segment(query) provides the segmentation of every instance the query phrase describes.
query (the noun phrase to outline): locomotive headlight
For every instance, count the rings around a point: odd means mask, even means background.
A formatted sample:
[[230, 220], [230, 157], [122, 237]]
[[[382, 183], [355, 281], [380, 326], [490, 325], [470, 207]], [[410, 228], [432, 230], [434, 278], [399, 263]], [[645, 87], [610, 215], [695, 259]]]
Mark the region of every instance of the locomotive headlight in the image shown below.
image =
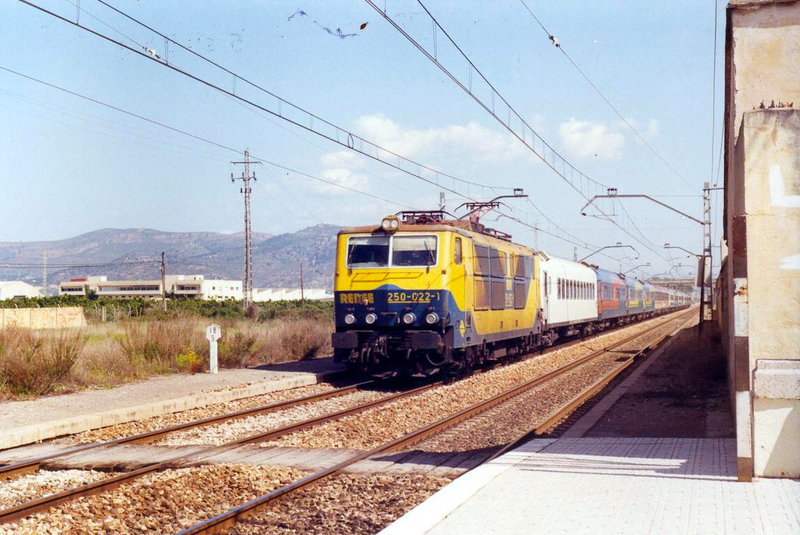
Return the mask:
[[377, 315], [374, 313], [370, 313], [366, 315], [365, 320], [366, 323], [371, 325], [375, 323], [377, 320]]
[[383, 219], [381, 225], [382, 229], [387, 232], [392, 232], [396, 231], [399, 227], [399, 222], [394, 216], [390, 216]]
[[348, 325], [353, 325], [351, 324], [355, 323], [356, 319], [355, 315], [351, 314], [347, 314], [344, 318], [344, 322]]
[[413, 324], [416, 320], [416, 315], [410, 312], [405, 314], [404, 314], [402, 318], [404, 323], [409, 324]]
[[430, 324], [431, 325], [438, 323], [439, 319], [440, 319], [438, 315], [434, 312], [433, 312], [426, 314], [425, 319], [426, 323]]

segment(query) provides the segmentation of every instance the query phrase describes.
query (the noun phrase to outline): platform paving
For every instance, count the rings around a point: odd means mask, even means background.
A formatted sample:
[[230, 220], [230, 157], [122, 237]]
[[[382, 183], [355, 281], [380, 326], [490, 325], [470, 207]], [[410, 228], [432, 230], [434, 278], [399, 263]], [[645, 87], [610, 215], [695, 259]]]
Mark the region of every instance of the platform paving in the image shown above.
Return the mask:
[[424, 534], [621, 533], [655, 533], [706, 534], [710, 533], [799, 534], [800, 530], [800, 481], [784, 479], [761, 479], [749, 484], [736, 481], [735, 444], [734, 439], [641, 438], [623, 437], [619, 438], [564, 438], [553, 441], [535, 440], [463, 476], [384, 530], [381, 535]]
[[709, 331], [700, 334], [695, 326], [678, 332], [668, 346], [653, 353], [630, 375], [614, 384], [613, 389], [559, 438], [538, 438], [461, 476], [382, 531], [381, 535], [558, 534], [733, 534], [800, 535], [800, 480], [759, 479], [751, 483], [737, 482], [735, 441], [724, 375], [718, 372], [725, 365]]
[[45, 397], [26, 401], [7, 401], [0, 404], [0, 450], [37, 442], [46, 439], [155, 416], [312, 384], [341, 372], [343, 367], [327, 358], [244, 369], [223, 369], [217, 374], [202, 373], [191, 375], [180, 374], [156, 377], [103, 390], [86, 390], [69, 394]]

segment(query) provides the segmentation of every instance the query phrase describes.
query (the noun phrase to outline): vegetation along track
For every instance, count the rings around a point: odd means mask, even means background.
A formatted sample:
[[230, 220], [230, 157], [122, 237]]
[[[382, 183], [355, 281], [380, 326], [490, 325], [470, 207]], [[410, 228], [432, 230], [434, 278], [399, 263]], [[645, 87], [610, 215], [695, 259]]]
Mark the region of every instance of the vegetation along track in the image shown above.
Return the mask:
[[[182, 535], [222, 532], [233, 527], [238, 521], [259, 514], [257, 510], [281, 499], [287, 499], [291, 496], [334, 476], [345, 477], [344, 470], [358, 462], [424, 441], [450, 428], [496, 408], [512, 399], [517, 398], [544, 384], [552, 383], [577, 369], [598, 359], [607, 358], [615, 349], [628, 347], [631, 343], [652, 333], [674, 328], [675, 323], [683, 323], [689, 315], [685, 313], [677, 317], [669, 316], [667, 320], [586, 355], [543, 375], [536, 377], [442, 418], [356, 455], [329, 468], [315, 472], [229, 510], [212, 518], [181, 531]], [[547, 416], [544, 423], [538, 429], [554, 425], [574, 404], [571, 400], [566, 406]], [[655, 346], [668, 335], [658, 334], [658, 341], [649, 340], [634, 353], [639, 354]], [[497, 454], [494, 449], [486, 452], [486, 460]], [[626, 364], [618, 364], [612, 375], [616, 375]], [[596, 383], [603, 384], [609, 380], [606, 375]], [[585, 399], [585, 392], [580, 392], [579, 399]], [[519, 438], [510, 440], [509, 445], [516, 442]], [[399, 495], [404, 489], [394, 489]], [[594, 385], [587, 391], [596, 391]], [[527, 429], [524, 434], [528, 434], [531, 430]], [[625, 361], [632, 361], [632, 356]], [[631, 350], [621, 349], [626, 352]]]
[[[267, 503], [278, 497], [292, 494], [294, 488], [303, 488], [308, 484], [316, 482], [331, 475], [340, 473], [342, 469], [360, 460], [373, 456], [377, 453], [402, 449], [408, 445], [420, 442], [429, 436], [487, 410], [492, 406], [547, 380], [543, 375], [539, 374], [537, 378], [509, 391], [498, 393], [489, 401], [476, 404], [458, 411], [453, 415], [434, 421], [435, 412], [426, 415], [432, 423], [425, 425], [413, 432], [407, 433], [404, 437], [394, 438], [381, 444], [330, 469], [301, 478], [302, 473], [289, 469], [272, 467], [273, 473], [277, 470], [277, 475], [271, 479], [275, 484], [271, 486], [252, 486], [253, 494], [259, 489], [270, 490], [273, 486], [275, 489], [255, 501], [257, 501], [266, 496], [272, 496], [263, 503]], [[153, 478], [156, 472], [164, 469], [163, 463], [158, 463], [96, 484], [88, 485], [50, 496], [10, 509], [0, 514], [0, 519], [8, 521], [28, 515], [35, 511], [40, 511], [58, 503], [69, 500], [73, 497], [98, 493], [114, 486], [129, 482], [138, 477], [143, 477], [142, 483], [135, 487], [135, 493], [150, 493], [149, 487], [156, 485], [144, 485], [148, 481], [148, 475]], [[322, 424], [325, 418], [318, 418], [315, 422], [304, 422], [286, 427], [267, 433], [261, 433], [227, 443], [220, 447], [207, 449], [205, 455], [212, 456], [228, 447], [249, 442], [260, 442], [292, 433], [292, 437], [301, 435], [313, 425], [320, 427], [325, 427], [333, 424]], [[182, 470], [193, 479], [204, 480], [210, 478], [209, 473], [218, 474], [221, 480], [231, 480], [227, 488], [237, 488], [237, 478], [248, 477], [244, 472], [255, 474], [260, 471], [268, 471], [266, 467], [239, 467], [233, 466], [226, 471], [219, 467], [203, 467]], [[394, 397], [394, 405], [405, 405], [407, 410], [408, 406], [422, 405], [415, 399], [434, 395], [433, 385], [425, 387], [401, 394], [400, 397], [409, 396], [416, 394], [415, 398], [401, 401]], [[382, 411], [367, 411], [368, 406], [363, 406], [351, 411], [343, 411], [339, 414], [337, 419], [345, 420], [356, 418], [353, 414], [362, 412], [364, 416], [371, 413], [388, 411], [387, 399], [381, 403]], [[483, 380], [480, 376], [474, 376], [460, 382], [437, 390], [448, 389], [452, 392], [460, 388], [464, 390], [471, 390], [471, 383]], [[552, 351], [568, 349], [572, 347], [570, 351], [574, 352], [582, 346], [591, 346], [597, 342], [591, 341], [583, 341], [561, 346]], [[407, 477], [404, 481], [424, 487], [430, 487], [428, 493], [435, 491], [435, 485], [429, 481], [411, 481], [414, 475]], [[562, 374], [588, 360], [585, 356], [580, 358], [581, 362], [575, 361], [567, 365], [558, 368]], [[616, 347], [633, 338], [637, 338], [642, 335], [644, 331], [600, 350], [594, 353], [605, 353], [612, 347]], [[229, 501], [224, 503], [235, 503], [249, 497], [246, 493], [232, 495], [226, 491]], [[187, 518], [202, 517], [203, 511], [217, 512], [207, 506], [200, 508]], [[170, 488], [169, 481], [174, 486], [178, 476], [166, 474], [160, 479], [167, 479], [166, 488]], [[671, 315], [653, 321], [657, 324], [655, 328], [662, 326], [670, 321]], [[492, 374], [500, 375], [507, 372], [511, 366], [494, 370]], [[182, 496], [178, 490], [179, 494], [178, 500], [188, 500], [187, 505], [191, 503], [191, 496]], [[352, 436], [353, 427], [345, 426], [342, 431]], [[249, 513], [251, 508], [247, 508], [244, 512], [234, 513], [233, 518]], [[618, 337], [624, 333], [617, 333], [613, 335], [607, 334], [597, 338]], [[629, 327], [626, 331], [633, 329], [642, 329], [646, 327], [640, 324]], [[379, 428], [386, 428], [388, 425], [381, 425], [373, 420], [373, 426]], [[187, 515], [184, 514], [184, 519], [179, 525], [185, 526], [189, 524], [186, 520]], [[343, 477], [353, 478], [357, 476], [352, 475], [338, 476], [339, 480]], [[252, 511], [260, 507], [260, 501], [253, 506]], [[181, 473], [181, 470], [169, 470], [168, 473]], [[179, 458], [169, 459], [173, 466]], [[443, 480], [435, 484], [441, 486], [448, 481]], [[128, 486], [128, 493], [134, 492], [134, 487]], [[330, 480], [319, 487], [331, 485]], [[380, 436], [371, 438], [373, 442], [381, 437]], [[289, 485], [283, 485], [292, 480], [296, 480]], [[157, 516], [151, 514], [150, 522]], [[149, 515], [143, 515], [144, 523]], [[514, 366], [526, 365], [526, 363], [520, 363]], [[532, 359], [528, 362], [537, 361], [540, 359]], [[513, 382], [513, 378], [506, 381], [506, 385], [509, 381]], [[230, 520], [222, 523], [227, 525]], [[464, 399], [463, 395], [456, 396]], [[28, 506], [34, 505], [33, 510]], [[187, 470], [196, 470], [188, 473]], [[376, 402], [371, 405], [376, 407]], [[157, 485], [162, 486], [161, 481]], [[491, 374], [480, 374], [488, 376]], [[71, 509], [69, 514], [73, 514]], [[197, 457], [196, 453], [192, 456]], [[424, 499], [423, 495], [420, 499]], [[37, 518], [41, 518], [40, 514]]]

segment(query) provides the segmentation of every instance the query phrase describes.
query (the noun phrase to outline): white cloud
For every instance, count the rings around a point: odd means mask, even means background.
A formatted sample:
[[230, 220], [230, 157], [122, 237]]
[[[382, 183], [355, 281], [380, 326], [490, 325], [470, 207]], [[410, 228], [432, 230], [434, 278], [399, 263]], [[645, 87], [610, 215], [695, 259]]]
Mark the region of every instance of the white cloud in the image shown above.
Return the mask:
[[588, 158], [595, 157], [605, 160], [615, 160], [621, 158], [625, 142], [623, 134], [602, 124], [578, 120], [574, 118], [560, 125], [559, 132], [563, 145], [572, 156], [579, 158]]
[[[659, 133], [659, 122], [655, 119], [650, 119], [646, 122], [637, 120], [632, 118], [626, 118], [627, 123], [632, 127], [644, 138], [649, 140], [658, 137]], [[627, 125], [621, 121], [616, 124], [619, 129], [627, 129]]]
[[524, 152], [519, 142], [510, 135], [503, 132], [489, 129], [475, 122], [470, 122], [464, 125], [452, 125], [423, 129], [405, 128], [394, 121], [382, 115], [364, 115], [355, 121], [357, 131], [366, 138], [381, 146], [406, 157], [460, 157], [469, 156], [492, 162], [507, 160], [521, 156]]
[[[321, 178], [348, 188], [359, 190], [365, 190], [369, 180], [364, 176], [354, 173], [350, 170], [345, 168], [333, 168], [324, 170], [320, 175]], [[351, 192], [340, 187], [318, 181], [313, 181], [314, 188], [320, 192], [341, 194], [346, 193], [350, 194]]]
[[346, 150], [341, 151], [326, 153], [321, 156], [320, 161], [325, 168], [342, 168], [346, 167], [351, 168], [361, 169], [365, 167], [364, 157], [363, 157], [352, 151]]

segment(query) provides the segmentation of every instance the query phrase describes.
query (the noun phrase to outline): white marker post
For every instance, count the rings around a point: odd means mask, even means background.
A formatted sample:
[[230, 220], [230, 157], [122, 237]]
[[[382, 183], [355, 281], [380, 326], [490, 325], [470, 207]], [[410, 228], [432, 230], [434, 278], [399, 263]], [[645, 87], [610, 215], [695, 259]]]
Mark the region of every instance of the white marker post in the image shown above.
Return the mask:
[[206, 332], [206, 336], [210, 343], [210, 368], [209, 372], [212, 374], [218, 374], [218, 361], [217, 342], [221, 337], [221, 330], [220, 326], [216, 324], [212, 324], [207, 327]]

